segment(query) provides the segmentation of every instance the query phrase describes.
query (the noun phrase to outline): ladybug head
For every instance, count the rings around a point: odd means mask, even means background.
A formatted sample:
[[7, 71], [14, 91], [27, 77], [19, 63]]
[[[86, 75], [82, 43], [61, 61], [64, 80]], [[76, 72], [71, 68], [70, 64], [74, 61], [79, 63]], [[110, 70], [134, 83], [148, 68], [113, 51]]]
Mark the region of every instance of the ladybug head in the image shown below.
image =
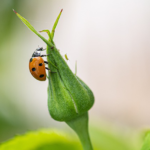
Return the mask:
[[40, 57], [41, 56], [41, 52], [36, 50], [35, 52], [34, 50], [34, 54], [33, 52], [32, 57]]

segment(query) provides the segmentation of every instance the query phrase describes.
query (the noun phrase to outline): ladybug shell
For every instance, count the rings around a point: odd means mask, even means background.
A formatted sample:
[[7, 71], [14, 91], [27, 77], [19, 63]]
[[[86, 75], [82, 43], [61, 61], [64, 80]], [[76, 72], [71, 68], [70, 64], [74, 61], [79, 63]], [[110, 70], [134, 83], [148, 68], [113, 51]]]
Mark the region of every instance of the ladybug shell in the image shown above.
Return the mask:
[[44, 61], [42, 57], [32, 57], [29, 62], [29, 69], [33, 77], [37, 79], [37, 80], [44, 81], [46, 80], [46, 73]]

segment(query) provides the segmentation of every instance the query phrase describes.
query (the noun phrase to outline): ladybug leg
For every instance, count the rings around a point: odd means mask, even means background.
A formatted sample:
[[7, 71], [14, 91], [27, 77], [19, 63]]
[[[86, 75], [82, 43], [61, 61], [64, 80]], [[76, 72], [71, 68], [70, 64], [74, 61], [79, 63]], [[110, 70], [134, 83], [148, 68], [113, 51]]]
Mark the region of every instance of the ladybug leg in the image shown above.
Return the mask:
[[47, 60], [46, 62], [45, 60], [44, 63], [48, 64]]
[[45, 70], [46, 68], [49, 72], [53, 73], [57, 73], [56, 72], [52, 72], [49, 68], [45, 67]]
[[46, 67], [44, 68], [50, 71], [50, 69]]
[[45, 57], [49, 55], [52, 55], [50, 54], [46, 55], [40, 55], [40, 57]]
[[[50, 60], [50, 64], [57, 69], [59, 69], [53, 64]], [[49, 62], [45, 61], [44, 62], [45, 64], [49, 64]]]
[[[58, 68], [50, 62], [50, 64], [52, 64], [57, 70]], [[44, 61], [45, 64], [48, 64], [48, 61]], [[48, 67], [48, 69], [49, 69], [49, 68]]]

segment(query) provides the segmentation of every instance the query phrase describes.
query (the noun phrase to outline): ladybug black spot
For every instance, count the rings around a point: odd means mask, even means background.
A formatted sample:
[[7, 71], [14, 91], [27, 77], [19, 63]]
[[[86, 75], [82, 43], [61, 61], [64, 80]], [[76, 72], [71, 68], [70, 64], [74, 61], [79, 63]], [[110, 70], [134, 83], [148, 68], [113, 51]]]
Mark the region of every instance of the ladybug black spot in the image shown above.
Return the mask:
[[32, 71], [35, 71], [36, 69], [37, 68], [32, 68]]
[[30, 61], [31, 63], [33, 59], [31, 57]]
[[44, 77], [44, 74], [42, 74], [39, 76], [40, 78]]
[[40, 63], [39, 62], [39, 66], [42, 66], [44, 64]]

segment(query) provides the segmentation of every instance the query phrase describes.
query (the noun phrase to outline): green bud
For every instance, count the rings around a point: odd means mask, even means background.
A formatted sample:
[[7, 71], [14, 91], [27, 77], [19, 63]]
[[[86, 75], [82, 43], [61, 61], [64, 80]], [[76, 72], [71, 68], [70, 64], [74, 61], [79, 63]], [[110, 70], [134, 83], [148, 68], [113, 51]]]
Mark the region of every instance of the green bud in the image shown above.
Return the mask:
[[[60, 121], [67, 121], [72, 119], [87, 112], [92, 106], [94, 102], [94, 97], [92, 92], [88, 86], [78, 77], [71, 71], [66, 62], [63, 58], [59, 52], [55, 47], [51, 49], [48, 45], [47, 50], [47, 54], [51, 54], [52, 55], [48, 55], [48, 63], [50, 59], [51, 61], [58, 68], [56, 68], [50, 63], [49, 62], [49, 67], [52, 72], [49, 73], [49, 77], [48, 98], [48, 106], [50, 114], [51, 115], [53, 119]], [[57, 73], [52, 73], [55, 72]]]

